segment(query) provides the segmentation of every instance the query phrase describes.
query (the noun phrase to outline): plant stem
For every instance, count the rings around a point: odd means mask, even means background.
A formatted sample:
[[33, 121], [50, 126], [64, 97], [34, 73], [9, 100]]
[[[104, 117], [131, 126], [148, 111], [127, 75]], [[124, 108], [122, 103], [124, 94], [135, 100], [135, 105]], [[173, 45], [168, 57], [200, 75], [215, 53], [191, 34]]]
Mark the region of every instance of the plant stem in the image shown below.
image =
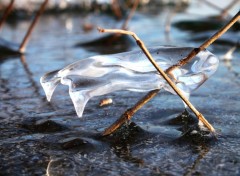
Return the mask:
[[111, 0], [111, 7], [113, 12], [119, 21], [122, 17], [122, 14], [119, 4], [118, 0]]
[[240, 19], [240, 10], [228, 23], [217, 32], [210, 38], [206, 41], [198, 48], [193, 49], [186, 58], [185, 58], [181, 60], [176, 64], [170, 67], [165, 71], [168, 73], [169, 73], [174, 69], [178, 67], [181, 67], [186, 64], [198, 54], [199, 52], [204, 50], [205, 49], [221, 36], [234, 24]]
[[135, 0], [132, 8], [127, 18], [123, 24], [121, 28], [121, 29], [126, 30], [127, 28], [127, 26], [130, 20], [133, 16], [138, 6], [139, 2], [139, 0]]
[[160, 90], [158, 89], [150, 91], [147, 95], [146, 95], [131, 108], [124, 112], [118, 120], [114, 122], [111, 126], [106, 129], [105, 130], [102, 135], [105, 136], [111, 134], [113, 132], [122, 125], [122, 124], [131, 119], [131, 118], [138, 110], [142, 108], [143, 104], [144, 105], [150, 100], [157, 95], [157, 94]]
[[29, 38], [33, 30], [33, 29], [37, 23], [39, 19], [39, 18], [43, 12], [48, 2], [48, 0], [45, 0], [41, 6], [35, 17], [28, 30], [19, 48], [19, 52], [22, 53], [24, 53], [26, 45], [27, 45]]
[[7, 8], [4, 12], [2, 17], [0, 21], [0, 31], [2, 27], [7, 18], [7, 17], [11, 11], [13, 7], [14, 1], [15, 0], [11, 0]]
[[220, 17], [223, 18], [227, 15], [228, 15], [228, 11], [234, 6], [238, 3], [239, 3], [239, 0], [232, 0], [232, 1], [227, 7], [222, 10]]

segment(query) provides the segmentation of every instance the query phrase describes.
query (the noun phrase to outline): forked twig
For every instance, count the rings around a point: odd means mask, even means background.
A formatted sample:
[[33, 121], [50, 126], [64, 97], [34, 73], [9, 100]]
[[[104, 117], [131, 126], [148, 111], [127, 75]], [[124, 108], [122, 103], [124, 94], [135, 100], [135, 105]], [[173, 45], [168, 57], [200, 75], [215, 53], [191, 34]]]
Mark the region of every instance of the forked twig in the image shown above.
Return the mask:
[[[103, 132], [103, 135], [108, 135], [112, 133], [113, 132], [125, 122], [131, 118], [133, 114], [154, 97], [155, 97], [160, 90], [153, 90], [155, 91], [151, 91], [139, 101], [137, 102], [135, 106], [128, 110], [114, 123]], [[221, 29], [209, 39], [201, 45], [197, 53], [195, 50], [191, 52], [190, 53], [186, 58], [187, 61], [183, 62], [181, 66], [185, 65], [188, 61], [189, 61], [201, 51], [205, 49], [206, 48], [224, 33], [240, 18], [240, 12], [238, 12], [233, 18], [232, 20], [231, 20]], [[174, 69], [180, 66], [178, 65], [173, 66], [175, 67], [171, 67], [165, 71], [167, 72], [168, 73], [169, 73]], [[135, 108], [138, 107], [140, 108]], [[212, 131], [211, 129], [210, 131]]]
[[33, 29], [37, 23], [39, 19], [39, 18], [43, 12], [48, 2], [48, 0], [45, 0], [41, 6], [35, 17], [28, 30], [19, 48], [19, 52], [22, 53], [24, 53], [26, 45], [27, 45], [29, 38], [33, 30]]
[[165, 72], [158, 66], [156, 62], [153, 58], [148, 50], [145, 46], [144, 44], [136, 34], [130, 31], [121, 30], [115, 29], [99, 29], [101, 28], [97, 29], [101, 32], [118, 33], [122, 34], [131, 35], [136, 41], [139, 46], [152, 64], [161, 75], [167, 82], [175, 92], [185, 103], [194, 113], [199, 119], [211, 132], [215, 132], [214, 128], [212, 126], [203, 116], [190, 102], [184, 95], [181, 91], [173, 82]]
[[11, 0], [7, 8], [4, 12], [2, 18], [0, 20], [0, 31], [2, 27], [7, 18], [7, 17], [11, 11], [14, 3], [14, 0]]

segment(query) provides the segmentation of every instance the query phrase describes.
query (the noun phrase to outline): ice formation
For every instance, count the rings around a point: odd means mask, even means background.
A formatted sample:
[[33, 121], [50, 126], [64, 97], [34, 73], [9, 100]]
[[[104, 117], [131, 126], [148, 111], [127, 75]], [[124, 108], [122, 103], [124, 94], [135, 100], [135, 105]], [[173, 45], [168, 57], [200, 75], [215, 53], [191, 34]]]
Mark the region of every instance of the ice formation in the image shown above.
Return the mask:
[[[49, 102], [56, 87], [60, 82], [65, 85], [69, 85], [69, 93], [72, 100], [78, 116], [81, 117], [86, 104], [91, 97], [98, 96], [108, 94], [108, 93], [120, 90], [125, 90], [142, 92], [157, 89], [164, 89], [174, 94], [176, 94], [159, 74], [146, 57], [143, 52], [138, 50], [139, 51], [134, 51], [110, 55], [100, 55], [80, 60], [62, 69], [47, 73], [42, 77], [40, 81]], [[202, 51], [190, 62], [184, 66], [176, 69], [172, 72], [176, 80], [176, 84], [186, 96], [189, 96], [192, 91], [196, 89], [208, 79], [217, 69], [219, 61], [213, 54], [206, 50]], [[153, 47], [148, 49], [152, 55], [162, 69], [165, 70], [187, 55], [193, 48], [187, 47]]]

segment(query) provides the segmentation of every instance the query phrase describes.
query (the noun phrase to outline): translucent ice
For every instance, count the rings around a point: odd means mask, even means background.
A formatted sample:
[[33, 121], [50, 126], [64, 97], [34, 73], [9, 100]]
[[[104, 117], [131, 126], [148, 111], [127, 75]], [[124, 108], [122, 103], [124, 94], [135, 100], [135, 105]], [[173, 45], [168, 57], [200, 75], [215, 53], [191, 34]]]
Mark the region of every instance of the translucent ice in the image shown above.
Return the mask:
[[[58, 70], [45, 74], [40, 80], [49, 102], [55, 89], [60, 82], [65, 85], [69, 85], [69, 93], [72, 100], [78, 116], [81, 117], [86, 104], [90, 98], [101, 95], [120, 90], [138, 91], [139, 92], [148, 91], [162, 88], [174, 94], [174, 92], [156, 70], [148, 60], [142, 51], [133, 51], [110, 55], [100, 55], [80, 60], [60, 70]], [[218, 59], [213, 54], [206, 50], [201, 52], [190, 62], [184, 66], [176, 69], [172, 72], [175, 78], [175, 82], [185, 95], [189, 96], [192, 91], [196, 89], [208, 79], [216, 70], [218, 66]], [[185, 47], [153, 47], [148, 49], [152, 55], [162, 69], [165, 70], [187, 55], [193, 48]]]

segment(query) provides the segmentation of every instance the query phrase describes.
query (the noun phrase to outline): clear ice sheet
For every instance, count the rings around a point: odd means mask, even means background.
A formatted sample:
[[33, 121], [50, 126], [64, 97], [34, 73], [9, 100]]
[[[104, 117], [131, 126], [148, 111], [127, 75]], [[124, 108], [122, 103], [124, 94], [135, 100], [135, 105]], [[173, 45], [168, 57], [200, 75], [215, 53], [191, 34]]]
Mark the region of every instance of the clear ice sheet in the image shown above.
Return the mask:
[[[69, 93], [78, 116], [81, 117], [87, 102], [93, 97], [107, 94], [115, 91], [124, 90], [143, 92], [158, 89], [164, 89], [174, 94], [176, 94], [159, 74], [146, 57], [142, 51], [138, 50], [139, 51], [132, 51], [123, 53], [108, 55], [103, 55], [95, 56], [80, 60], [60, 70], [50, 72], [41, 77], [40, 81], [49, 102], [56, 87], [60, 83], [69, 86]], [[208, 51], [205, 50], [200, 52], [197, 56], [184, 66], [176, 69], [172, 72], [176, 80], [176, 84], [187, 97], [189, 97], [190, 93], [206, 81], [217, 69], [219, 61], [217, 57]], [[193, 48], [187, 47], [153, 47], [148, 49], [160, 67], [165, 70], [187, 55]]]

